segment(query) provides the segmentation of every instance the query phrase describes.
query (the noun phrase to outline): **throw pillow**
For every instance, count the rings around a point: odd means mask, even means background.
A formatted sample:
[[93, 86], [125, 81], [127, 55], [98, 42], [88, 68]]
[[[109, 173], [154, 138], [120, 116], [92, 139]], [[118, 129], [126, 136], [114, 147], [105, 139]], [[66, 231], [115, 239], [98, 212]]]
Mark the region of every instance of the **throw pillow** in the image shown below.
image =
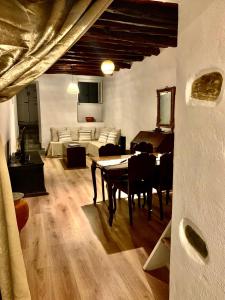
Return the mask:
[[117, 144], [117, 140], [118, 134], [116, 131], [113, 131], [109, 133], [107, 139], [107, 143]]
[[59, 141], [62, 142], [72, 141], [70, 133], [71, 132], [67, 129], [60, 129], [59, 131], [58, 129]]
[[95, 140], [95, 136], [96, 128], [94, 127], [82, 127], [79, 129], [83, 130], [87, 130], [91, 131], [91, 140]]
[[79, 128], [77, 127], [71, 127], [70, 129], [70, 133], [72, 141], [78, 141], [79, 139]]
[[101, 143], [107, 143], [108, 133], [109, 132], [102, 132], [99, 137], [98, 141]]
[[79, 132], [79, 141], [91, 141], [92, 137], [91, 139], [92, 136], [91, 135], [91, 130], [85, 129], [80, 129]]
[[51, 135], [51, 141], [54, 142], [58, 142], [59, 140], [58, 134], [58, 130], [55, 128], [51, 127], [50, 129]]
[[114, 129], [113, 131], [117, 133], [116, 144], [120, 143], [119, 142], [119, 141], [121, 134], [121, 129]]
[[96, 128], [95, 136], [95, 140], [98, 140], [100, 135], [101, 129], [102, 128]]

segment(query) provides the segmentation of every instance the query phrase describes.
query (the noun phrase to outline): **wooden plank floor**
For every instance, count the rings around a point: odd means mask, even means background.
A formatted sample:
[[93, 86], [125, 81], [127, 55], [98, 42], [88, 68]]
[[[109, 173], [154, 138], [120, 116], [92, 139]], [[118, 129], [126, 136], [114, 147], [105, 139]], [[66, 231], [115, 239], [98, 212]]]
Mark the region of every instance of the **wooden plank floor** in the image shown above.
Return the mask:
[[158, 199], [154, 196], [154, 202], [152, 220], [147, 222], [146, 209], [138, 209], [137, 204], [134, 210], [134, 227], [129, 226], [127, 201], [123, 199], [119, 200], [115, 219], [111, 229], [108, 225], [108, 213], [106, 203], [101, 203], [101, 192], [99, 171], [97, 171], [98, 197], [98, 203], [95, 208], [92, 202], [93, 194], [90, 165], [90, 161], [87, 157], [87, 169], [67, 169], [59, 158], [44, 158], [45, 166], [45, 176], [46, 188], [50, 195], [28, 198], [30, 213], [29, 220], [21, 232], [20, 236], [32, 299], [53, 300], [74, 300], [83, 299], [102, 300], [121, 299], [138, 300], [146, 299], [163, 300], [168, 299], [168, 284], [163, 279], [162, 275], [156, 272], [148, 273], [144, 272], [142, 267], [157, 240], [166, 226], [171, 216], [171, 204], [165, 208], [166, 217], [163, 222], [159, 220]]

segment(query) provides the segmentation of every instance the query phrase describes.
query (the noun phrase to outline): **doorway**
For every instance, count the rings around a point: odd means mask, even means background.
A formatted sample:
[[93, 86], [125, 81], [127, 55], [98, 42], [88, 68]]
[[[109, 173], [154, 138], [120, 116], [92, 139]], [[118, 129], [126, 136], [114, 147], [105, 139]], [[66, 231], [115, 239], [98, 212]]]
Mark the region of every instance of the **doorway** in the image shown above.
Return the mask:
[[38, 104], [37, 87], [36, 82], [33, 82], [17, 94], [17, 108], [18, 122], [19, 130], [20, 134], [22, 130], [25, 126], [26, 128], [25, 135], [26, 133], [26, 139], [25, 150], [30, 151], [36, 151], [41, 150], [41, 145], [39, 139], [39, 123]]

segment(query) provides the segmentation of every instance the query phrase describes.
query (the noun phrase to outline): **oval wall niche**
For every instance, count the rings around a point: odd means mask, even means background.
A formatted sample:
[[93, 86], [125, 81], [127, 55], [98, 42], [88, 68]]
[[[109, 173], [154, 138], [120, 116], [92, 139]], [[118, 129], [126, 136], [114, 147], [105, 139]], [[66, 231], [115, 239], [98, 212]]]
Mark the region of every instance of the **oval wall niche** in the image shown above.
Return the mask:
[[183, 247], [189, 256], [198, 263], [203, 264], [207, 263], [208, 257], [209, 256], [208, 249], [206, 243], [200, 231], [191, 221], [187, 219], [183, 219], [180, 224], [179, 232], [181, 243]]
[[187, 91], [188, 99], [192, 104], [210, 106], [215, 106], [221, 97], [223, 80], [222, 72], [221, 72], [217, 70], [211, 71], [207, 70], [209, 71], [203, 71], [198, 74], [191, 79], [187, 85]]

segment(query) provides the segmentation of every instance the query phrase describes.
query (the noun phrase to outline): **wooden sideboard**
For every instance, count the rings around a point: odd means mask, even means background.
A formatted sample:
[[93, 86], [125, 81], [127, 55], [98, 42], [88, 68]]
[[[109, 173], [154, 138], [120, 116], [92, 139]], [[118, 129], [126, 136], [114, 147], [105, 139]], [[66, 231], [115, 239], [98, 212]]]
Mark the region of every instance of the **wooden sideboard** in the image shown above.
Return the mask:
[[28, 152], [27, 155], [30, 159], [24, 163], [22, 163], [16, 159], [9, 161], [8, 166], [11, 183], [13, 193], [14, 192], [23, 192], [25, 197], [29, 197], [43, 195], [48, 194], [46, 191], [44, 179], [44, 164], [39, 154], [36, 150], [32, 152]]
[[134, 146], [139, 143], [145, 141], [143, 142], [151, 143], [153, 146], [153, 151], [156, 152], [162, 153], [169, 152], [173, 151], [174, 143], [174, 136], [173, 132], [159, 131], [140, 131], [131, 142], [130, 147], [131, 153], [135, 152], [134, 151]]

